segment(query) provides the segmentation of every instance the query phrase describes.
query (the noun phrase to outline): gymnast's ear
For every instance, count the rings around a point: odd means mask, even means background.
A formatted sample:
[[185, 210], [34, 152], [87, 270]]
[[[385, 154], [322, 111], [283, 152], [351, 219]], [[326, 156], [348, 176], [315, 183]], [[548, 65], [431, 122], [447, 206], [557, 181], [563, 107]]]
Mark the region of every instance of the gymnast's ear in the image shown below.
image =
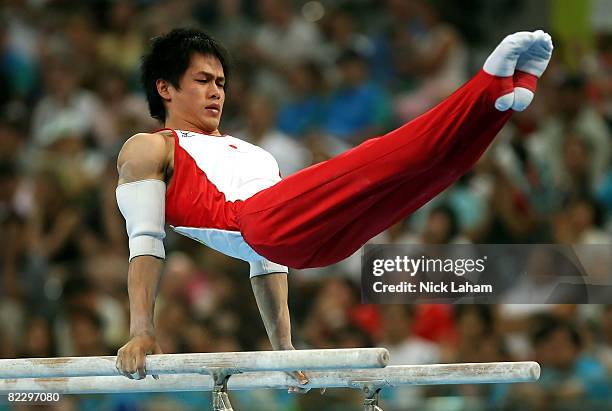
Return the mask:
[[156, 80], [156, 86], [158, 93], [164, 101], [165, 100], [170, 101], [171, 99], [170, 88], [173, 88], [169, 81], [163, 79], [160, 79]]

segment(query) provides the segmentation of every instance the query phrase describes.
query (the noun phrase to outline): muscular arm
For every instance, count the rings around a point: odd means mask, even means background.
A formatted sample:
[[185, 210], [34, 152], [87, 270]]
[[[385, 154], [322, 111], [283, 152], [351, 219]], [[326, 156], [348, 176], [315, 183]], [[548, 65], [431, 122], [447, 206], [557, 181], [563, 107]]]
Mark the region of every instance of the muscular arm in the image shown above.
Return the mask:
[[130, 262], [128, 272], [128, 291], [130, 306], [130, 338], [142, 335], [154, 335], [154, 327], [153, 320], [155, 301], [158, 292], [161, 276], [163, 260], [153, 256], [137, 256]]
[[288, 289], [286, 273], [271, 273], [250, 278], [253, 290], [261, 316], [272, 346], [274, 350], [282, 350], [293, 349], [291, 338], [291, 330], [290, 319], [287, 301]]
[[[251, 282], [254, 293], [261, 316], [272, 346], [274, 350], [294, 350], [291, 340], [291, 331], [290, 318], [287, 301], [288, 292], [287, 277], [287, 273], [271, 273], [252, 277]], [[301, 370], [288, 373], [294, 377], [299, 384], [303, 385], [308, 383], [308, 378]], [[300, 386], [289, 387], [289, 392], [300, 393], [304, 393], [309, 390]]]
[[[153, 317], [155, 301], [159, 288], [163, 263], [162, 259], [149, 255], [140, 255], [133, 258], [129, 263], [128, 276], [128, 291], [130, 303], [130, 341], [119, 350], [117, 362], [117, 368], [130, 378], [137, 370], [141, 378], [145, 376], [144, 363], [146, 354], [162, 352], [155, 341]], [[164, 174], [167, 163], [167, 148], [163, 136], [156, 134], [137, 134], [128, 140], [123, 147], [119, 155], [117, 165], [119, 176], [118, 185], [149, 179], [164, 181]]]

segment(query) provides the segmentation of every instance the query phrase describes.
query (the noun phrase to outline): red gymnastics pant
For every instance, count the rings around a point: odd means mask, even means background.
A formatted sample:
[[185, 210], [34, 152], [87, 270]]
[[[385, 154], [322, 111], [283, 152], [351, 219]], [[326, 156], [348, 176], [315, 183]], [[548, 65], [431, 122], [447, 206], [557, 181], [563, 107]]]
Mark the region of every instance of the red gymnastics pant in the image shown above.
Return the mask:
[[493, 106], [498, 97], [513, 91], [512, 77], [496, 77], [482, 71], [437, 106], [401, 127], [381, 137], [370, 139], [338, 156], [295, 173], [246, 200], [238, 212], [238, 223], [244, 239], [256, 252], [274, 262], [294, 268], [320, 267], [335, 263], [351, 255], [370, 239], [416, 210], [454, 182], [473, 166], [511, 115], [512, 111], [500, 112]]

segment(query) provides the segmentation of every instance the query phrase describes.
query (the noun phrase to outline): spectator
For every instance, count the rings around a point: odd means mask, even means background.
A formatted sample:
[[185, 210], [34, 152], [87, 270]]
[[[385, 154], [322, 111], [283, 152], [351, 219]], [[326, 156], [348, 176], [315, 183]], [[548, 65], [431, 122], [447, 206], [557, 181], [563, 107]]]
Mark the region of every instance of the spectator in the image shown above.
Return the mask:
[[117, 69], [110, 68], [102, 71], [97, 79], [95, 90], [100, 99], [100, 108], [95, 112], [93, 121], [97, 146], [101, 148], [110, 158], [117, 155], [121, 146], [126, 139], [140, 130], [155, 130], [159, 125], [149, 116], [147, 104], [143, 96], [130, 93], [127, 77]]
[[322, 130], [331, 136], [336, 138], [349, 145], [357, 144], [383, 130], [389, 119], [388, 114], [388, 99], [383, 90], [369, 79], [367, 64], [363, 56], [352, 50], [345, 50], [337, 60], [337, 66], [341, 74], [340, 85], [332, 93], [322, 121]]
[[69, 315], [71, 338], [74, 344], [74, 355], [79, 356], [102, 356], [111, 354], [109, 347], [105, 346], [102, 336], [102, 319], [93, 311], [82, 309], [72, 311]]
[[[111, 346], [116, 347], [118, 330], [122, 331], [121, 340], [125, 338], [126, 333], [129, 332], [126, 314], [120, 302], [113, 297], [98, 290], [90, 280], [73, 272], [68, 275], [61, 291], [64, 304], [60, 307], [54, 322], [54, 335], [57, 342], [57, 351], [60, 356], [73, 356], [75, 351], [81, 349], [104, 350], [108, 351]], [[95, 332], [98, 340], [96, 344], [81, 333]], [[81, 347], [75, 346], [74, 336], [82, 336]], [[78, 328], [72, 331], [72, 323], [74, 319], [79, 321]], [[85, 313], [83, 318], [76, 316], [81, 312]]]
[[9, 26], [3, 21], [0, 28], [0, 82], [3, 86], [0, 91], [0, 107], [6, 106], [10, 99], [18, 99], [24, 101], [32, 97], [37, 81], [36, 67], [33, 61], [29, 60], [27, 56], [23, 54], [22, 50], [17, 49], [10, 42]]
[[99, 44], [99, 49], [101, 60], [108, 65], [120, 69], [123, 73], [128, 74], [132, 73], [137, 66], [144, 50], [143, 36], [139, 29], [141, 25], [133, 24], [137, 14], [137, 10], [134, 2], [130, 1], [114, 2], [107, 15], [109, 31], [102, 35]]
[[60, 135], [70, 134], [83, 137], [92, 132], [95, 114], [100, 108], [99, 98], [94, 94], [80, 86], [80, 75], [75, 69], [76, 65], [65, 56], [45, 63], [44, 80], [44, 94], [34, 108], [32, 116], [32, 133], [35, 143], [39, 146], [49, 145]]
[[582, 197], [574, 200], [569, 203], [564, 211], [554, 222], [554, 229], [557, 242], [571, 244], [609, 244], [611, 240], [610, 235], [605, 232], [602, 228], [603, 224], [603, 216], [601, 207], [592, 199], [587, 197]]
[[279, 130], [294, 138], [304, 138], [308, 132], [310, 132], [317, 128], [324, 112], [324, 100], [322, 94], [325, 88], [323, 76], [319, 67], [313, 62], [305, 62], [294, 67], [290, 70], [289, 77], [291, 86], [293, 90], [292, 99], [281, 107], [278, 116], [278, 126]]
[[561, 186], [558, 189], [564, 198], [569, 199], [578, 198], [592, 195], [593, 191], [593, 178], [590, 176], [592, 171], [590, 167], [593, 155], [592, 148], [586, 139], [570, 135], [565, 138], [563, 149], [563, 155], [562, 164], [563, 172], [567, 177], [566, 181], [561, 182]]
[[454, 312], [457, 331], [457, 345], [453, 353], [450, 352], [451, 358], [445, 358], [449, 362], [490, 362], [499, 361], [499, 339], [497, 335], [495, 314], [491, 306], [478, 304], [476, 305], [469, 305], [459, 304], [455, 306]]
[[[331, 11], [322, 21], [321, 25], [328, 42], [323, 45], [325, 50], [324, 52], [328, 61], [335, 61], [340, 57], [344, 50], [354, 50], [368, 58], [373, 57], [374, 49], [374, 44], [367, 34], [357, 28], [359, 23], [354, 14], [350, 12], [350, 7], [346, 6]], [[372, 69], [376, 69], [375, 65], [380, 63], [372, 59], [371, 63]]]
[[550, 116], [530, 139], [530, 149], [536, 157], [550, 166], [552, 182], [558, 186], [562, 186], [564, 181], [567, 181], [567, 172], [563, 166], [563, 149], [568, 135], [588, 141], [587, 146], [592, 155], [590, 164], [588, 188], [593, 187], [600, 182], [604, 175], [610, 159], [610, 132], [604, 120], [588, 100], [585, 91], [586, 84], [584, 76], [567, 76], [559, 82], [556, 95], [551, 103], [553, 109]]
[[288, 0], [265, 0], [257, 3], [259, 16], [263, 19], [263, 23], [254, 29], [252, 40], [245, 43], [241, 51], [247, 56], [251, 63], [260, 66], [255, 77], [256, 91], [270, 96], [276, 101], [284, 102], [288, 93], [288, 87], [286, 79], [286, 69], [305, 61], [320, 60], [319, 49], [321, 37], [316, 25], [297, 16]]
[[99, 67], [100, 56], [99, 51], [99, 43], [100, 39], [98, 34], [95, 20], [88, 11], [82, 11], [69, 14], [63, 18], [57, 34], [59, 41], [58, 52], [72, 55], [74, 59], [79, 61], [79, 66], [70, 68], [72, 70], [77, 71], [82, 81], [82, 85], [90, 86], [97, 76]]
[[405, 235], [399, 239], [398, 243], [439, 244], [465, 243], [469, 240], [461, 235], [460, 227], [457, 214], [449, 205], [441, 203], [439, 205], [428, 208], [428, 212], [425, 224], [417, 238], [411, 235]]
[[601, 338], [599, 341], [597, 352], [599, 358], [605, 365], [610, 376], [612, 376], [612, 304], [603, 306], [601, 322]]
[[281, 132], [275, 128], [276, 120], [275, 109], [271, 100], [261, 96], [251, 95], [247, 104], [246, 121], [246, 128], [236, 133], [239, 138], [245, 138], [264, 149], [273, 155], [277, 161], [280, 169], [281, 175], [285, 177], [311, 164], [311, 155], [300, 143]]
[[[600, 404], [606, 404], [611, 394], [609, 388], [611, 382], [601, 362], [591, 357], [583, 351], [581, 335], [571, 323], [558, 320], [553, 317], [543, 317], [533, 334], [533, 342], [536, 352], [536, 356], [542, 367], [541, 379], [536, 384], [539, 390], [538, 394], [525, 399], [528, 403], [538, 399], [536, 395], [546, 395], [539, 400], [546, 400], [548, 406], [559, 409], [580, 403], [580, 409], [597, 409]], [[546, 406], [542, 402], [541, 406]]]
[[480, 165], [488, 175], [487, 199], [489, 204], [485, 209], [485, 214], [480, 224], [470, 233], [470, 239], [475, 243], [497, 244], [516, 243], [530, 243], [530, 237], [536, 234], [535, 230], [537, 219], [534, 207], [528, 200], [526, 196], [501, 167], [490, 158], [486, 158], [481, 161]]
[[438, 10], [428, 2], [423, 0], [410, 0], [410, 5], [412, 22], [420, 30], [402, 34], [408, 37], [403, 39], [411, 49], [410, 58], [405, 58], [397, 62], [400, 72], [410, 76], [416, 80], [418, 85], [411, 91], [399, 94], [395, 99], [394, 106], [399, 118], [403, 121], [411, 120], [436, 104], [451, 93], [466, 80], [467, 56], [466, 48], [458, 32], [451, 26], [442, 21]]
[[388, 349], [392, 358], [391, 362], [395, 365], [402, 364], [420, 364], [439, 363], [441, 354], [437, 345], [421, 337], [414, 335], [412, 330], [415, 313], [415, 309], [410, 305], [385, 305], [381, 307], [382, 337], [380, 344]]
[[[254, 26], [253, 21], [246, 16], [244, 12], [244, 5], [245, 1], [241, 0], [229, 0], [212, 4], [205, 4], [196, 9], [196, 13], [203, 17], [210, 17], [203, 23], [207, 26], [211, 26], [212, 34], [223, 43], [228, 50], [238, 50], [244, 43], [248, 41], [253, 32]], [[214, 17], [208, 16], [211, 12], [211, 6], [216, 6]]]
[[58, 264], [73, 263], [80, 253], [80, 245], [78, 235], [78, 231], [83, 221], [83, 210], [79, 208], [73, 198], [70, 198], [66, 189], [61, 183], [60, 179], [53, 173], [49, 171], [43, 171], [36, 176], [34, 191], [34, 201], [35, 207], [28, 219], [27, 225], [28, 239], [28, 251], [30, 256], [39, 258], [51, 264]]

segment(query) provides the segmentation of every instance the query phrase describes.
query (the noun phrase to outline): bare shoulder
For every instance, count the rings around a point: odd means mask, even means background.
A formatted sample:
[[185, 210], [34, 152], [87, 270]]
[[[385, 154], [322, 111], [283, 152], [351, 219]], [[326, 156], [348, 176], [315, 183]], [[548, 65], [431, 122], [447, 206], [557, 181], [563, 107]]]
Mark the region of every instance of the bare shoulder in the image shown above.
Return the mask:
[[164, 171], [167, 165], [169, 148], [168, 139], [161, 133], [138, 133], [129, 138], [124, 144], [118, 156], [117, 163], [117, 167], [119, 175], [119, 184], [146, 179], [159, 179], [163, 181]]
[[124, 144], [119, 155], [120, 158], [123, 155], [129, 155], [138, 152], [141, 154], [148, 154], [142, 151], [148, 151], [150, 155], [154, 155], [160, 151], [164, 151], [166, 148], [165, 136], [161, 133], [137, 133], [129, 138]]

